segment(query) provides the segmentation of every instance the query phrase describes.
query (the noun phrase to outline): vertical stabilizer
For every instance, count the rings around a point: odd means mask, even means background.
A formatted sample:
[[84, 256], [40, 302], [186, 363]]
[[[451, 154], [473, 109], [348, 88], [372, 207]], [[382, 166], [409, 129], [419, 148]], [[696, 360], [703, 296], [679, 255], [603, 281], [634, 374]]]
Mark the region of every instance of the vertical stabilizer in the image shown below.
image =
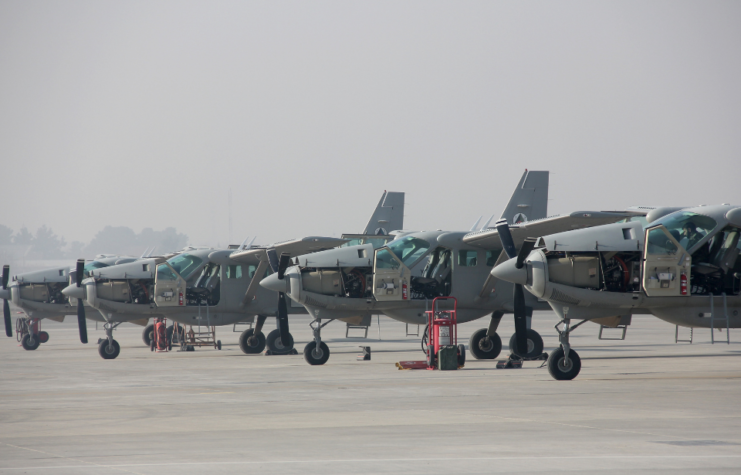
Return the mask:
[[404, 192], [387, 192], [385, 191], [380, 200], [365, 229], [362, 234], [385, 235], [391, 231], [403, 229], [404, 203]]
[[506, 219], [509, 224], [540, 219], [547, 217], [547, 209], [549, 178], [549, 171], [525, 171], [508, 204], [502, 214], [500, 219]]

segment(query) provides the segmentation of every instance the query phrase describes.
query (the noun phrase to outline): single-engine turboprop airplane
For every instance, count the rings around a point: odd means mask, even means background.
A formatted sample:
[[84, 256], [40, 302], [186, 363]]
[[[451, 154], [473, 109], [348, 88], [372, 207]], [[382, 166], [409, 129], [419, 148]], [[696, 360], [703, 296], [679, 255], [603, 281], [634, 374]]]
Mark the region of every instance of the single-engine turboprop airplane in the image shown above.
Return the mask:
[[[535, 239], [522, 248], [517, 258], [501, 263], [492, 270], [491, 276], [525, 288], [533, 296], [547, 301], [561, 320], [556, 327], [559, 333], [560, 347], [551, 353], [548, 363], [549, 373], [557, 380], [570, 380], [577, 376], [581, 367], [579, 355], [569, 345], [569, 335], [580, 325], [589, 320], [604, 324], [629, 323], [632, 313], [650, 313], [663, 320], [679, 326], [698, 328], [725, 329], [741, 327], [741, 258], [741, 207], [725, 204], [690, 208], [658, 208], [648, 213], [646, 228], [639, 222], [625, 222], [549, 235], [539, 239], [537, 249]], [[580, 320], [571, 327], [571, 320]]]
[[[425, 312], [433, 298], [440, 296], [453, 296], [457, 298], [458, 322], [462, 323], [491, 314], [490, 327], [475, 332], [471, 337], [470, 350], [476, 358], [493, 359], [501, 352], [501, 340], [495, 331], [503, 315], [519, 309], [513, 302], [513, 285], [502, 282], [495, 287], [490, 272], [503, 248], [496, 229], [487, 229], [488, 221], [480, 231], [466, 232], [428, 231], [418, 232], [391, 232], [397, 238], [378, 250], [370, 244], [334, 249], [292, 259], [281, 258], [276, 272], [262, 280], [262, 285], [303, 305], [315, 320], [310, 324], [314, 334], [314, 341], [309, 342], [304, 349], [304, 358], [311, 365], [324, 364], [330, 356], [329, 348], [321, 339], [321, 329], [331, 321], [381, 313], [403, 322], [418, 324], [426, 324]], [[526, 235], [543, 235], [554, 231], [614, 222], [641, 212], [580, 212], [565, 216], [546, 218], [548, 171], [525, 171], [502, 217], [517, 224], [516, 239], [521, 243]], [[516, 312], [516, 331], [509, 343], [513, 351], [525, 357], [539, 356], [542, 352], [542, 338], [526, 324], [533, 308], [548, 308], [545, 304], [531, 297], [521, 305], [523, 312]], [[516, 348], [528, 348], [520, 353]]]
[[[310, 237], [302, 239], [285, 241], [268, 246], [243, 245], [230, 249], [190, 248], [169, 259], [153, 258], [93, 271], [88, 279], [69, 286], [63, 291], [67, 296], [84, 298], [96, 311], [96, 318], [102, 318], [107, 337], [99, 342], [99, 353], [105, 359], [112, 359], [119, 355], [120, 347], [112, 335], [113, 330], [124, 321], [161, 316], [186, 325], [218, 326], [257, 320], [255, 327], [244, 331], [239, 338], [240, 349], [247, 354], [262, 352], [267, 345], [273, 354], [284, 354], [293, 350], [293, 339], [289, 331], [288, 314], [305, 313], [303, 306], [289, 307], [272, 292], [259, 286], [260, 280], [270, 272], [271, 263], [275, 269], [278, 255], [291, 257], [332, 248], [348, 242], [346, 238]], [[403, 221], [404, 192], [384, 192], [361, 238], [389, 240], [385, 227], [400, 225]], [[267, 317], [276, 317], [276, 329], [265, 336], [262, 329]], [[87, 333], [78, 312], [81, 342], [87, 342]], [[148, 346], [152, 328], [150, 324], [143, 332], [143, 340]]]
[[[4, 265], [3, 270], [0, 297], [4, 300], [3, 307], [6, 335], [12, 337], [12, 324], [8, 300], [22, 310], [25, 315], [16, 319], [17, 338], [25, 350], [36, 350], [41, 343], [48, 341], [49, 336], [47, 332], [40, 330], [39, 322], [43, 319], [48, 319], [60, 322], [64, 320], [65, 316], [74, 313], [66, 296], [62, 294], [62, 290], [74, 279], [74, 272], [70, 272], [70, 266], [48, 269], [20, 274], [10, 277], [9, 265]], [[98, 255], [94, 260], [85, 262], [84, 269], [86, 273], [93, 269], [107, 267], [116, 264], [135, 261], [137, 258], [125, 256], [103, 255]]]

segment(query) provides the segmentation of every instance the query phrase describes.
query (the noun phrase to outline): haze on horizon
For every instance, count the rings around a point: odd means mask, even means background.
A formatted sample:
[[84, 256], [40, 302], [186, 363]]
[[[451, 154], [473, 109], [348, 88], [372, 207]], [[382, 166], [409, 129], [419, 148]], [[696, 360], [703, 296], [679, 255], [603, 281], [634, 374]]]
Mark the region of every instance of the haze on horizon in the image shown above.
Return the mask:
[[549, 214], [588, 209], [618, 209], [633, 205], [692, 205], [730, 202], [741, 205], [741, 3], [721, 1], [519, 2], [357, 2], [7, 1], [0, 3], [0, 142], [5, 204], [0, 223], [17, 231], [24, 225], [33, 233], [44, 224], [66, 240], [87, 243], [107, 225], [159, 231], [171, 227], [187, 235], [191, 244], [224, 245], [229, 241], [228, 194], [232, 190], [232, 243], [257, 234], [260, 244], [309, 235], [337, 235], [361, 230], [384, 189], [406, 192], [406, 229], [468, 229], [479, 215], [500, 214], [524, 169], [551, 170]]

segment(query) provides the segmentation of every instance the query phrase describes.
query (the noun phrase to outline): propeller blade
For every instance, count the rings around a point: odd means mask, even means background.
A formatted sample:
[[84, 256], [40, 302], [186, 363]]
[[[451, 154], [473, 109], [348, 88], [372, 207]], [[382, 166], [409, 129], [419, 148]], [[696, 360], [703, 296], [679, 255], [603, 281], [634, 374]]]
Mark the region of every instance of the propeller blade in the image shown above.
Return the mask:
[[525, 299], [523, 286], [520, 284], [515, 284], [513, 297], [514, 303], [514, 316], [516, 343], [518, 356], [526, 356], [528, 347], [527, 342], [527, 312], [525, 304]]
[[9, 278], [9, 265], [5, 265], [3, 266], [2, 277], [2, 288], [6, 290], [7, 286]]
[[79, 259], [77, 260], [76, 269], [76, 286], [81, 288], [81, 284], [84, 277], [84, 267], [85, 263], [84, 259]]
[[495, 228], [497, 229], [503, 248], [507, 254], [509, 258], [514, 258], [517, 254], [513, 239], [506, 219], [499, 219], [495, 224]]
[[277, 254], [277, 253], [274, 248], [271, 248], [266, 250], [269, 266], [270, 264], [271, 270], [275, 273], [279, 272], [278, 271], [279, 265], [279, 260]]
[[80, 336], [80, 339], [83, 344], [87, 344], [88, 342], [86, 323], [85, 313], [83, 301], [82, 299], [78, 299], [77, 310], [78, 324]]
[[280, 280], [284, 278], [285, 271], [289, 264], [291, 259], [290, 255], [286, 253], [282, 253], [280, 257], [277, 273]]
[[518, 269], [522, 268], [525, 260], [533, 249], [537, 241], [537, 238], [526, 238], [522, 245], [520, 250], [517, 256], [516, 266]]
[[278, 298], [278, 315], [277, 313], [278, 326], [280, 333], [282, 342], [289, 342], [290, 338], [288, 320], [287, 305], [285, 293], [280, 292]]
[[3, 309], [6, 337], [12, 337], [12, 332], [11, 317], [9, 305], [8, 301], [4, 299], [3, 302]]

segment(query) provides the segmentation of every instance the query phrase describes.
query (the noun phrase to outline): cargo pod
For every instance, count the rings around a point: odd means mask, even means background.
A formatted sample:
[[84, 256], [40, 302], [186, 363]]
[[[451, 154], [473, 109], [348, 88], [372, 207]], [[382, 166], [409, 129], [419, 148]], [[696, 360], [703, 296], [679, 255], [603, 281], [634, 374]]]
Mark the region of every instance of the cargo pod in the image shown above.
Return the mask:
[[689, 295], [689, 283], [691, 264], [691, 256], [670, 232], [662, 225], [645, 229], [645, 244], [643, 268], [643, 289], [648, 297], [685, 296]]

